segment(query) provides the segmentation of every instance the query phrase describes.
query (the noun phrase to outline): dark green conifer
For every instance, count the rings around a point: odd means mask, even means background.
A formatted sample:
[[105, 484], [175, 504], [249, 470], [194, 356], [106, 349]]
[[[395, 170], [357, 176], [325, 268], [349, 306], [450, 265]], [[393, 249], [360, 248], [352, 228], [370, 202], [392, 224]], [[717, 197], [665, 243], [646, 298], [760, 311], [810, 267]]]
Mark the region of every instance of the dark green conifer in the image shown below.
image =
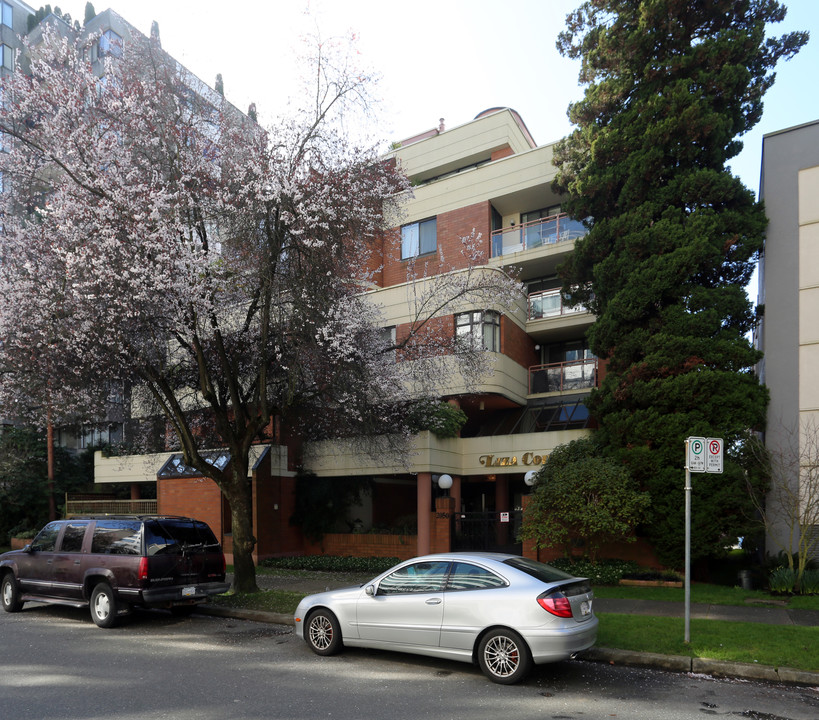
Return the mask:
[[652, 497], [652, 512], [645, 527], [665, 563], [679, 563], [683, 548], [684, 439], [691, 435], [724, 438], [727, 451], [723, 475], [695, 475], [694, 554], [711, 555], [745, 531], [752, 511], [746, 490], [748, 467], [742, 460], [744, 438], [764, 424], [767, 394], [753, 371], [760, 357], [749, 338], [757, 317], [745, 291], [760, 253], [767, 222], [763, 207], [726, 165], [743, 147], [737, 139], [760, 121], [764, 92], [773, 84], [775, 62], [795, 55], [808, 39], [801, 31], [766, 39], [765, 25], [783, 20], [786, 8], [774, 0], [589, 0], [571, 15], [557, 45], [563, 55], [581, 60], [580, 82], [586, 86], [585, 97], [569, 109], [577, 129], [556, 148], [557, 190], [568, 195], [564, 208], [574, 217], [589, 218], [590, 230], [563, 269], [564, 293], [598, 315], [588, 339], [593, 352], [606, 361], [607, 375], [588, 402], [607, 451], [624, 462]]

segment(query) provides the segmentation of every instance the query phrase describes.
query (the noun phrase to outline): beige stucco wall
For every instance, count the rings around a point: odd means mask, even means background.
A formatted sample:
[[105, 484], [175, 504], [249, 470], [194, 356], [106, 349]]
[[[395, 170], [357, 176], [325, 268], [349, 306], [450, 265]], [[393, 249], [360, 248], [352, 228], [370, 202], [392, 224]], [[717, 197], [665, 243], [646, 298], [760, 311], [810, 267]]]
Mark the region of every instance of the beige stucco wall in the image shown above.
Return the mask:
[[819, 272], [819, 165], [798, 171], [799, 260], [799, 377], [806, 380], [799, 383], [800, 426], [804, 432], [806, 427], [814, 428], [819, 416], [819, 383], [815, 382], [816, 369], [819, 365]]
[[[94, 457], [94, 484], [149, 482], [156, 482], [158, 472], [165, 462], [169, 459], [173, 452], [168, 452], [152, 454], [107, 457], [97, 450]], [[287, 448], [282, 446], [270, 446], [272, 474], [282, 476], [295, 474], [287, 470]], [[249, 474], [255, 464], [267, 446], [263, 445], [251, 446], [249, 461]]]
[[[552, 204], [557, 201], [548, 188], [555, 173], [552, 163], [552, 146], [542, 146], [448, 177], [414, 188], [414, 197], [405, 204], [403, 222], [412, 222], [493, 199], [500, 212], [506, 215], [503, 204], [496, 199], [529, 191], [536, 192], [540, 199], [531, 203], [532, 209]], [[514, 203], [519, 207], [528, 207], [528, 203], [519, 201]]]
[[545, 433], [534, 433], [474, 438], [439, 439], [427, 431], [418, 435], [413, 453], [407, 466], [385, 457], [373, 459], [354, 446], [343, 442], [326, 442], [312, 444], [309, 448], [307, 467], [318, 476], [376, 475], [428, 472], [454, 474], [461, 476], [522, 473], [540, 467], [533, 462], [539, 456], [543, 462], [553, 449], [559, 445], [590, 435], [589, 430], [568, 430]]
[[475, 121], [458, 126], [420, 142], [407, 145], [397, 150], [395, 155], [404, 171], [410, 176], [436, 175], [462, 167], [488, 156], [493, 152], [508, 146], [516, 153], [528, 150], [531, 146], [510, 110], [503, 110]]

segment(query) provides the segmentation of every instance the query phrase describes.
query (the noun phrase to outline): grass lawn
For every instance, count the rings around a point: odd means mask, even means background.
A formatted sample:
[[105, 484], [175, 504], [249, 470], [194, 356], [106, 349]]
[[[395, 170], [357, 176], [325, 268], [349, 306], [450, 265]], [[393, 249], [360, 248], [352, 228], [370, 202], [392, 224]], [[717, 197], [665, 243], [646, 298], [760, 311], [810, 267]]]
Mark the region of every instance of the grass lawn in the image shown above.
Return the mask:
[[279, 590], [263, 590], [257, 593], [235, 593], [231, 591], [225, 594], [210, 598], [210, 603], [224, 607], [248, 609], [288, 614], [293, 615], [299, 602], [307, 594], [298, 592]]
[[690, 632], [691, 640], [689, 646], [684, 643], [684, 619], [599, 613], [600, 622], [597, 643], [601, 647], [738, 662], [793, 668], [809, 671], [819, 671], [819, 627], [804, 627], [698, 620], [691, 620]]
[[[724, 605], [748, 605], [750, 600], [754, 605], [763, 606], [767, 603], [771, 605], [780, 605], [784, 602], [791, 608], [819, 610], [819, 595], [807, 596], [777, 597], [760, 590], [745, 590], [741, 588], [701, 583], [691, 583], [691, 602]], [[597, 585], [593, 587], [596, 598], [609, 598], [642, 599], [655, 601], [684, 602], [684, 588], [617, 586], [601, 586]]]

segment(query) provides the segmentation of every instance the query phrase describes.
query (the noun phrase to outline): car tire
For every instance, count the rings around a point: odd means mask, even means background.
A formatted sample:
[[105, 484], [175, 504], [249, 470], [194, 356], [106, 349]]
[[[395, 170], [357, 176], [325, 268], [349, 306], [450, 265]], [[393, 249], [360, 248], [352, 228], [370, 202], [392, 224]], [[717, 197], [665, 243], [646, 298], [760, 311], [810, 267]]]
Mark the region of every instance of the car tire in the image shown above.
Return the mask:
[[114, 627], [117, 623], [118, 619], [118, 605], [113, 590], [109, 584], [105, 582], [101, 582], [95, 586], [91, 595], [90, 604], [90, 608], [92, 619], [98, 627], [106, 629]]
[[343, 644], [340, 626], [337, 619], [333, 613], [327, 610], [319, 609], [310, 613], [305, 620], [304, 633], [308, 645], [317, 655], [328, 656], [338, 653], [341, 649]]
[[0, 581], [0, 600], [5, 611], [11, 613], [20, 611], [23, 607], [23, 603], [20, 599], [20, 594], [19, 587], [12, 572], [6, 572]]
[[485, 634], [478, 645], [478, 659], [481, 670], [487, 678], [496, 683], [509, 685], [517, 683], [524, 679], [531, 669], [532, 663], [529, 649], [522, 637], [514, 631], [509, 629], [495, 629]]

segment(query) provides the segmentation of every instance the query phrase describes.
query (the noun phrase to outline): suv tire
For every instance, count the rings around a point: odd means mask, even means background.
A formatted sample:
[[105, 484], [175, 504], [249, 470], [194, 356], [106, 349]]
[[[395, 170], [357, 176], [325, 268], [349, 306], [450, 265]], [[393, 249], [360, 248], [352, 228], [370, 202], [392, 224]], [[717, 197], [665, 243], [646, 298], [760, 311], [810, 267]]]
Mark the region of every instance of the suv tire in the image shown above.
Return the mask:
[[23, 607], [23, 603], [20, 599], [20, 595], [19, 588], [12, 572], [6, 572], [0, 581], [0, 601], [2, 601], [2, 606], [5, 611], [11, 613], [20, 611]]
[[105, 582], [100, 582], [94, 587], [90, 601], [90, 609], [92, 618], [96, 625], [101, 628], [112, 628], [117, 624], [118, 616], [118, 610], [116, 598], [110, 585]]

